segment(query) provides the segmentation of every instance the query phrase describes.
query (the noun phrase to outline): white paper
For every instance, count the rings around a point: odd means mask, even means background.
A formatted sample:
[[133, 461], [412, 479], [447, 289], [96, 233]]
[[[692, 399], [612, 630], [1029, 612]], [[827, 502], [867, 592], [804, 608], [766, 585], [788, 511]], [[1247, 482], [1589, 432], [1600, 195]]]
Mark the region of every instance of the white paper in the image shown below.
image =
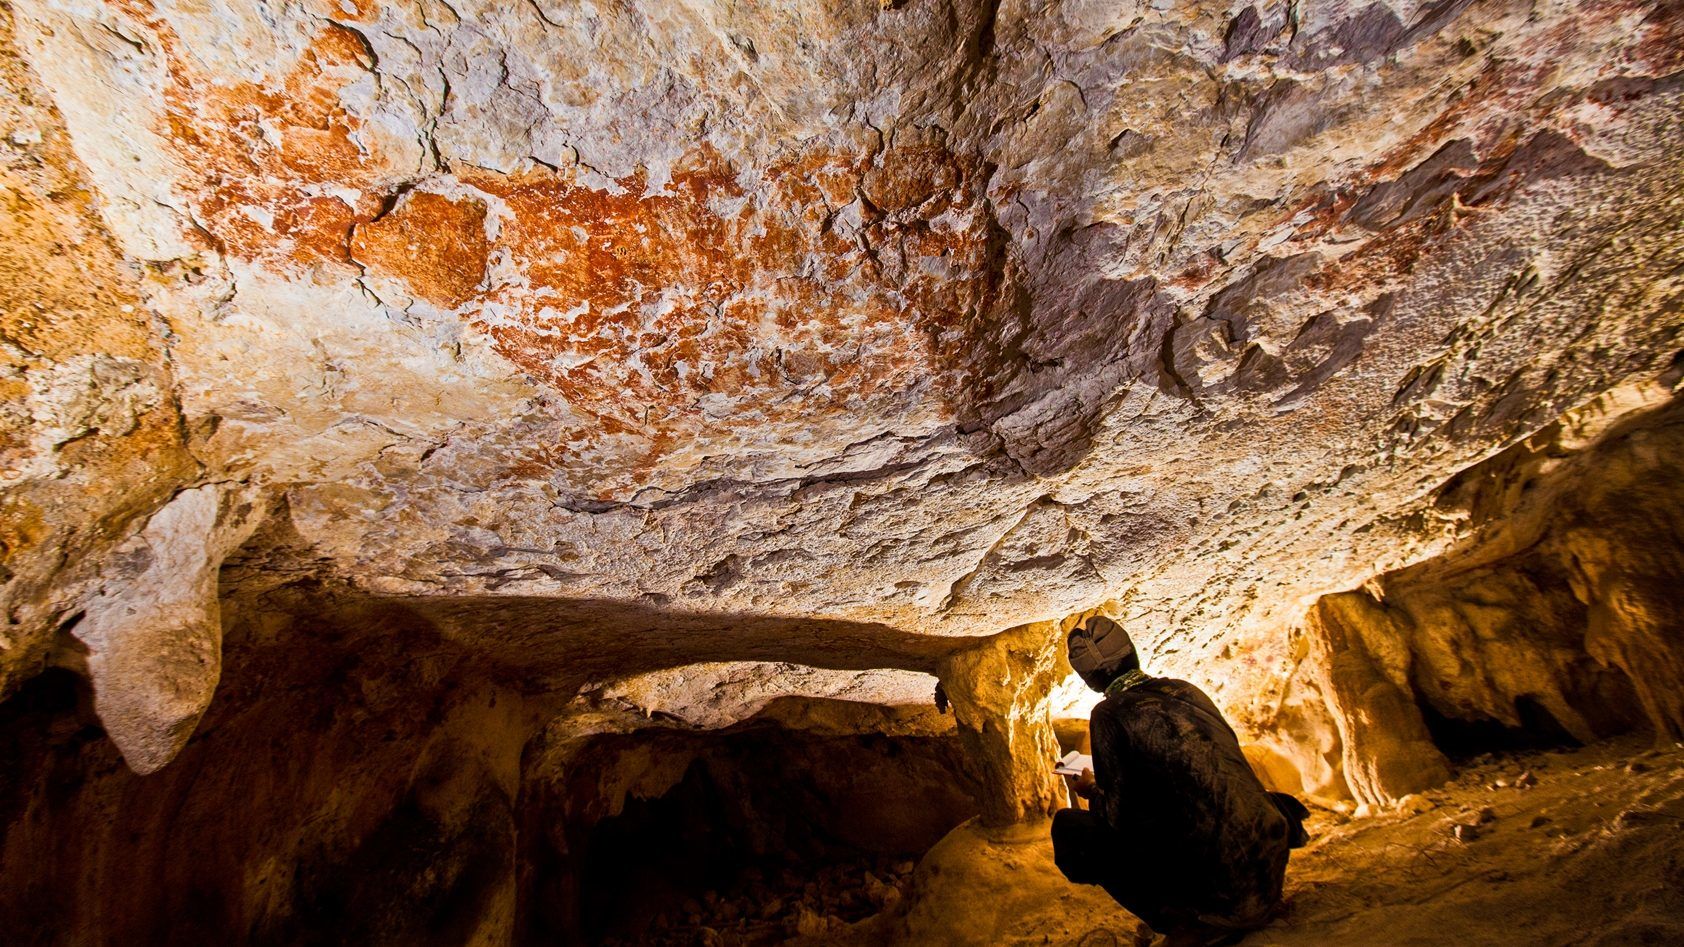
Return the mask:
[[1091, 755], [1082, 754], [1077, 751], [1071, 751], [1060, 759], [1054, 770], [1055, 774], [1070, 776], [1079, 776], [1084, 769], [1091, 769], [1093, 765], [1093, 759]]

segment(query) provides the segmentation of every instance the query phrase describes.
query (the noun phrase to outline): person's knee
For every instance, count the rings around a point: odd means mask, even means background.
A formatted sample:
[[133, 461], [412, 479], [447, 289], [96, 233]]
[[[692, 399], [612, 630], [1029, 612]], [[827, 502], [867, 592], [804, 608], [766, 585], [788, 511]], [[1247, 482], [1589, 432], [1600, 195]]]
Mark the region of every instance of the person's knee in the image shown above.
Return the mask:
[[1057, 811], [1053, 819], [1053, 832], [1080, 833], [1084, 835], [1101, 834], [1108, 834], [1112, 832], [1109, 824], [1100, 814], [1090, 810], [1068, 808]]
[[1069, 838], [1078, 833], [1092, 820], [1092, 814], [1081, 810], [1067, 808], [1060, 810], [1053, 815], [1051, 831], [1055, 846], [1060, 838]]
[[1055, 864], [1069, 881], [1080, 884], [1096, 884], [1107, 875], [1106, 868], [1107, 855], [1115, 855], [1106, 851], [1103, 842], [1104, 824], [1091, 813], [1079, 810], [1065, 809], [1055, 814], [1051, 829]]

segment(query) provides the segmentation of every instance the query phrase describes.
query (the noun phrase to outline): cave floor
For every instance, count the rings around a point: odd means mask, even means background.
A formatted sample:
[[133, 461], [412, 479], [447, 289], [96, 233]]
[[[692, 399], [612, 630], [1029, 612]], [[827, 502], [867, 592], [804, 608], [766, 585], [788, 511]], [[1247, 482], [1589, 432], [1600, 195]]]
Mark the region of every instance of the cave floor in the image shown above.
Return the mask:
[[1647, 740], [1622, 740], [1582, 749], [1487, 758], [1463, 768], [1452, 783], [1423, 795], [1423, 801], [1377, 817], [1333, 824], [1321, 815], [1313, 844], [1294, 854], [1288, 877], [1288, 911], [1276, 925], [1249, 937], [1246, 944], [1675, 944], [1684, 943], [1684, 750], [1672, 745], [1656, 750]]
[[[1456, 779], [1389, 812], [1357, 820], [1318, 810], [1312, 820], [1313, 841], [1294, 854], [1288, 873], [1286, 906], [1276, 923], [1243, 939], [1243, 945], [1684, 944], [1684, 747], [1653, 748], [1647, 740], [1624, 739], [1584, 748], [1483, 757], [1462, 766]], [[919, 865], [904, 912], [800, 941], [805, 944], [1136, 944], [1140, 925], [1096, 888], [1070, 885], [1054, 870], [1044, 824], [990, 839], [967, 824], [944, 840]]]

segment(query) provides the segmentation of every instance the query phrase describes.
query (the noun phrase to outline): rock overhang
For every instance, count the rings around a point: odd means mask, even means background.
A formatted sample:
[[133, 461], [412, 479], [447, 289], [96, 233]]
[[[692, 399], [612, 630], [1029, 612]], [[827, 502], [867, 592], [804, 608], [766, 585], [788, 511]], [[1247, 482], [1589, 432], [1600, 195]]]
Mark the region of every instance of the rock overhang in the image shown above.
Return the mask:
[[752, 4], [561, 6], [193, 7], [137, 2], [23, 7], [27, 52], [55, 98], [114, 237], [146, 270], [141, 289], [165, 322], [185, 428], [209, 476], [258, 480], [284, 493], [304, 560], [378, 595], [474, 598], [493, 613], [518, 598], [611, 600], [668, 612], [859, 622], [916, 635], [977, 636], [1110, 603], [1170, 669], [1189, 672], [1233, 642], [1248, 656], [1234, 689], [1282, 672], [1290, 658], [1271, 630], [1319, 594], [1348, 587], [1436, 548], [1403, 523], [1452, 475], [1616, 384], [1660, 372], [1677, 348], [1678, 22], [1671, 8], [1614, 4], [1534, 15], [1518, 6], [1339, 4], [1122, 11], [1068, 3], [1039, 15], [986, 3], [832, 3], [795, 13]]

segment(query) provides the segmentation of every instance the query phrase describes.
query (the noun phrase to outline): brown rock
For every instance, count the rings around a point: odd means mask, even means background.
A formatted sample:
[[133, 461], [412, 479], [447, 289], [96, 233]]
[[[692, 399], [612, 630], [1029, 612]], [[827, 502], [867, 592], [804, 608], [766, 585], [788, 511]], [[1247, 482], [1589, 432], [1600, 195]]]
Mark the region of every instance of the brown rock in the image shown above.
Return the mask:
[[[1058, 647], [1076, 617], [1104, 611], [1133, 631], [1152, 672], [1205, 687], [1273, 786], [1341, 812], [1424, 811], [1420, 793], [1451, 775], [1434, 735], [1515, 732], [1585, 742], [1639, 730], [1684, 737], [1677, 4], [48, 2], [0, 6], [0, 910], [17, 940], [233, 943], [279, 931], [305, 941], [422, 943], [440, 928], [499, 944], [533, 922], [567, 928], [595, 826], [634, 820], [692, 776], [693, 741], [762, 730], [840, 741], [794, 768], [827, 795], [850, 796], [818, 757], [869, 734], [900, 748], [923, 811], [887, 804], [837, 807], [859, 848], [921, 851], [974, 812], [981, 820], [895, 875], [917, 942], [959, 915], [978, 944], [1048, 936], [1023, 929], [1023, 906], [1061, 895], [1044, 858], [1005, 838], [1067, 802], [1047, 769], [1092, 700], [1073, 681]], [[792, 932], [815, 935], [902, 897], [885, 872], [786, 877], [776, 891], [732, 887], [656, 922], [722, 924], [779, 894]], [[702, 761], [722, 799], [756, 796], [717, 756]], [[1507, 788], [1514, 763], [1482, 757], [1466, 785]], [[735, 812], [747, 846], [777, 821]], [[517, 918], [511, 906], [554, 906], [554, 917]]]

